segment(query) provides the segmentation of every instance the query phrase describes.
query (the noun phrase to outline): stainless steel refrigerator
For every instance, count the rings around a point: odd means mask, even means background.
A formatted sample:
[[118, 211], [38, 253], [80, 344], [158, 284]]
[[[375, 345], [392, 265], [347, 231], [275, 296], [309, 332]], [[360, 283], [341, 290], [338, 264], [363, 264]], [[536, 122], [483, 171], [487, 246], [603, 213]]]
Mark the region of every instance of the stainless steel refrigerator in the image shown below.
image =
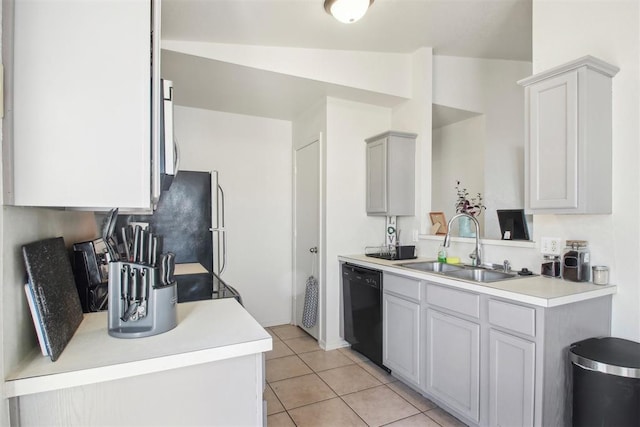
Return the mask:
[[178, 283], [178, 301], [182, 302], [223, 297], [236, 297], [240, 302], [240, 298], [232, 287], [224, 283], [220, 276], [224, 273], [227, 260], [226, 247], [227, 239], [224, 220], [224, 191], [220, 185], [218, 172], [180, 171], [175, 177], [169, 190], [165, 191], [160, 198], [156, 211], [151, 215], [136, 215], [120, 216], [118, 226], [133, 222], [148, 223], [153, 233], [160, 236], [162, 252], [172, 252], [176, 254], [176, 264], [197, 263], [203, 266], [208, 274], [192, 274], [176, 276]]

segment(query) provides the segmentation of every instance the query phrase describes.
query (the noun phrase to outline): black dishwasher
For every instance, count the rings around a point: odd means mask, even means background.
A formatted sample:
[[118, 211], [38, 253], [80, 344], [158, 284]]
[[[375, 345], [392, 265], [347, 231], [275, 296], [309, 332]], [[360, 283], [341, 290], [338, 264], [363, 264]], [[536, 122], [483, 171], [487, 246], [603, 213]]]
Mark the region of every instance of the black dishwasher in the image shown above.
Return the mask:
[[344, 320], [344, 339], [350, 343], [353, 349], [359, 352], [384, 369], [390, 371], [382, 363], [382, 272], [346, 263], [342, 267], [343, 308]]

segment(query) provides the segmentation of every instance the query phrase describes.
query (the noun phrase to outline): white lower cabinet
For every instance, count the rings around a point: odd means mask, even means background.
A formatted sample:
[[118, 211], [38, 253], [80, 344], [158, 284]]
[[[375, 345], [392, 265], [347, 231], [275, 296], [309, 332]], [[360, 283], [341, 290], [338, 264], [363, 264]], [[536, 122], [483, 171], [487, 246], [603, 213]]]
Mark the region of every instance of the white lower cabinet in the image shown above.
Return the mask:
[[390, 369], [392, 373], [411, 383], [418, 388], [422, 388], [422, 360], [420, 306], [420, 302], [423, 284], [418, 280], [385, 273], [383, 280], [383, 364]]
[[479, 421], [480, 380], [479, 370], [480, 356], [480, 328], [479, 324], [429, 308], [426, 310], [427, 364], [427, 391], [460, 413], [477, 422]]
[[535, 358], [535, 343], [512, 335], [491, 329], [489, 333], [490, 354], [489, 383], [489, 421], [491, 426], [530, 426], [534, 424]]
[[384, 321], [383, 338], [383, 364], [394, 372], [418, 386], [420, 385], [420, 307], [419, 303], [413, 302], [385, 293], [383, 297], [383, 317]]
[[571, 424], [570, 394], [566, 389], [568, 365], [567, 349], [570, 344], [592, 336], [610, 335], [611, 295], [550, 307], [542, 307], [432, 281], [384, 271], [383, 282], [383, 363], [400, 379], [470, 426], [541, 427]]

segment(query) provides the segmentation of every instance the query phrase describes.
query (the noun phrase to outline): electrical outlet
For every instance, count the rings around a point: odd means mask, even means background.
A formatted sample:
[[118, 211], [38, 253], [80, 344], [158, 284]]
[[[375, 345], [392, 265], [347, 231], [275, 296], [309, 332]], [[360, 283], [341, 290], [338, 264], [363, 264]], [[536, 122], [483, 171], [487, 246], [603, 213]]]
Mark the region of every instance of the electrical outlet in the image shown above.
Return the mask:
[[561, 239], [556, 237], [541, 237], [541, 242], [540, 251], [542, 254], [559, 255], [561, 254]]
[[419, 230], [415, 229], [413, 230], [412, 231], [412, 242], [418, 242], [419, 240]]

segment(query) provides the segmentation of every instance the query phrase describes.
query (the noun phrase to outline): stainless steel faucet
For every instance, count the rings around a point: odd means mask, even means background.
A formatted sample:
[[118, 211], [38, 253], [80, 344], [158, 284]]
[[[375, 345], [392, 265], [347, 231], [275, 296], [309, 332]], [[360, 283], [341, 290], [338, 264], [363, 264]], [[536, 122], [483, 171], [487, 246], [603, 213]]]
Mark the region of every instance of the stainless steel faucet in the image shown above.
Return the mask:
[[[476, 245], [475, 252], [471, 254], [470, 256], [472, 259], [472, 265], [477, 266], [482, 265], [481, 258], [481, 252], [479, 236], [480, 232], [480, 227], [478, 222], [476, 218], [471, 215], [464, 213], [460, 213], [455, 215], [448, 221], [447, 228], [447, 232], [444, 240], [443, 247], [449, 247], [450, 243], [450, 236], [451, 226], [453, 221], [461, 217], [467, 217], [471, 219], [475, 226], [476, 234]], [[475, 258], [473, 255], [475, 254]]]

